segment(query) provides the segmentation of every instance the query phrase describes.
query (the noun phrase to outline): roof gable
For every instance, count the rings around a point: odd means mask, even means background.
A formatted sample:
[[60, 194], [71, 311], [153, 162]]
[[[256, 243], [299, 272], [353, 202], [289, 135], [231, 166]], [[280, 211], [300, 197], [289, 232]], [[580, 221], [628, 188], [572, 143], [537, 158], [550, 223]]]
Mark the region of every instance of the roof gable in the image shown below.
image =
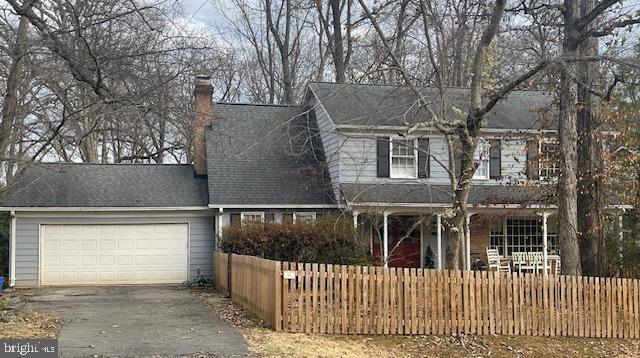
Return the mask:
[[214, 119], [206, 135], [207, 147], [207, 159], [210, 203], [214, 205], [303, 205], [334, 204], [328, 190], [331, 186], [324, 169], [324, 159], [321, 145], [318, 140], [314, 122], [305, 107], [293, 106], [219, 103], [214, 108]]

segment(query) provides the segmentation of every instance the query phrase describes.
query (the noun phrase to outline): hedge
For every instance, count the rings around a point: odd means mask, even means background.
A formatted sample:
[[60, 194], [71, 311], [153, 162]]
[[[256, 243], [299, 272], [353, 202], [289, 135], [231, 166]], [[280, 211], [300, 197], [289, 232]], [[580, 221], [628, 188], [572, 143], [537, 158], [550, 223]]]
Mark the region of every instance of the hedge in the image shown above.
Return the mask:
[[325, 219], [320, 221], [296, 223], [254, 222], [246, 222], [241, 225], [234, 225], [225, 229], [220, 244], [220, 249], [225, 252], [246, 255], [256, 256], [274, 260], [300, 262], [342, 264], [367, 264], [371, 262], [368, 242], [346, 221], [337, 219]]

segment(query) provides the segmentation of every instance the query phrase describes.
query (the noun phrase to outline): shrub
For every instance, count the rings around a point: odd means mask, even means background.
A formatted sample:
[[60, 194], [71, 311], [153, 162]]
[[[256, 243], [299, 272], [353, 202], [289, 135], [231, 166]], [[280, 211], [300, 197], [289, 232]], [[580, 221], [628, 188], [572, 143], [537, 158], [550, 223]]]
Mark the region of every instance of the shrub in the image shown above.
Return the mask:
[[224, 252], [261, 257], [274, 260], [299, 262], [345, 264], [369, 264], [371, 260], [367, 241], [353, 229], [351, 225], [343, 220], [333, 219], [326, 219], [313, 222], [291, 223], [257, 222], [250, 222], [225, 228], [219, 248]]

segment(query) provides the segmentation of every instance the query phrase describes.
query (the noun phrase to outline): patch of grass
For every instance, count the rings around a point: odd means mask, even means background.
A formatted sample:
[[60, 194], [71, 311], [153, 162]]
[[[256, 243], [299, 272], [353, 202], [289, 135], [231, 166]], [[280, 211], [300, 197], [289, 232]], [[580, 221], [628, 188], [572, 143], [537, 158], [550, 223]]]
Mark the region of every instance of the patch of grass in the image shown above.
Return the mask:
[[12, 306], [13, 306], [14, 302], [11, 301], [6, 299], [2, 299], [1, 301], [0, 299], [0, 310], [3, 310]]

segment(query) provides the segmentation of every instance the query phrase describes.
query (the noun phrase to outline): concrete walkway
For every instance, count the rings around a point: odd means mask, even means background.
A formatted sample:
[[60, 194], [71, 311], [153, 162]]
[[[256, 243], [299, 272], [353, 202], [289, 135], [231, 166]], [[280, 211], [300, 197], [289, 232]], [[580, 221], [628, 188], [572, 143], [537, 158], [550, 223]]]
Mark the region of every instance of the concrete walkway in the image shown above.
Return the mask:
[[59, 349], [62, 357], [152, 357], [195, 356], [195, 353], [203, 353], [207, 356], [235, 357], [248, 355], [246, 342], [238, 330], [219, 319], [209, 312], [204, 304], [192, 296], [189, 290], [177, 287], [143, 286], [120, 286], [116, 287], [40, 288], [30, 290], [29, 305], [38, 310], [47, 311], [57, 315], [63, 319], [63, 325], [59, 337]]

